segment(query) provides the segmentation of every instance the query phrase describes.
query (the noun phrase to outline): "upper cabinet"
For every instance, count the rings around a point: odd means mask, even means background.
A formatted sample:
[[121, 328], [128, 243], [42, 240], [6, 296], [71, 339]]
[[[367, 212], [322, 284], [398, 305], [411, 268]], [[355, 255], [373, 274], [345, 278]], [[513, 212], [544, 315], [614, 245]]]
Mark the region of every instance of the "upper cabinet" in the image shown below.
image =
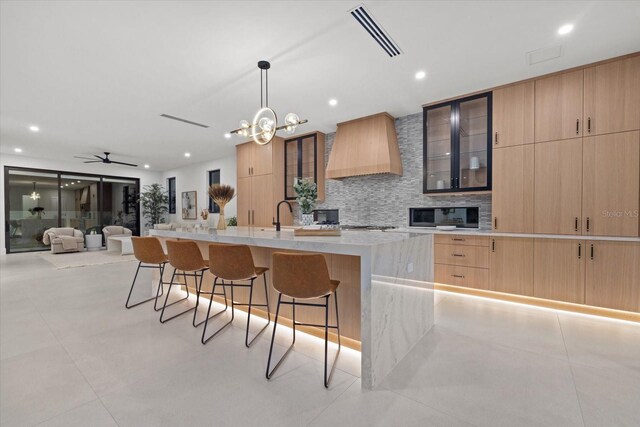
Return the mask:
[[573, 138], [582, 136], [584, 127], [583, 118], [583, 70], [578, 70], [536, 80], [535, 85], [535, 142], [540, 142]]
[[325, 135], [319, 132], [315, 132], [310, 134], [301, 136], [286, 140], [284, 144], [284, 191], [285, 199], [292, 200], [296, 198], [296, 195], [293, 186], [297, 178], [308, 178], [313, 180], [317, 184], [319, 200], [324, 200], [324, 190], [325, 172], [324, 163]]
[[508, 86], [493, 91], [493, 145], [495, 148], [526, 144], [534, 142], [534, 81], [530, 81], [522, 83]]
[[424, 144], [423, 193], [437, 193], [491, 190], [491, 125], [492, 99], [491, 92], [424, 108]]
[[597, 135], [635, 130], [640, 129], [640, 56], [630, 58], [607, 63], [584, 69], [584, 118], [586, 122], [584, 135]]
[[273, 169], [273, 144], [259, 145], [253, 142], [248, 142], [237, 146], [236, 152], [237, 156], [237, 177], [246, 177], [256, 175], [262, 175], [271, 174]]

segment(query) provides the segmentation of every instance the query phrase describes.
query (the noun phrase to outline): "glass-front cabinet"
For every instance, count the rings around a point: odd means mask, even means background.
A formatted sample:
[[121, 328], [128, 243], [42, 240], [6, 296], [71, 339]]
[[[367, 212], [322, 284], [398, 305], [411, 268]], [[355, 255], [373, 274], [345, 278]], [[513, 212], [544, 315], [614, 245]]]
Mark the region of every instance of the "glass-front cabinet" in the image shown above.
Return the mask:
[[424, 108], [423, 115], [424, 127], [424, 142], [423, 193], [438, 193], [491, 190], [491, 93], [482, 94]]
[[318, 171], [316, 165], [316, 160], [318, 156], [318, 134], [315, 133], [287, 140], [285, 142], [285, 199], [290, 200], [295, 199], [296, 195], [293, 186], [297, 178], [309, 178], [318, 184]]

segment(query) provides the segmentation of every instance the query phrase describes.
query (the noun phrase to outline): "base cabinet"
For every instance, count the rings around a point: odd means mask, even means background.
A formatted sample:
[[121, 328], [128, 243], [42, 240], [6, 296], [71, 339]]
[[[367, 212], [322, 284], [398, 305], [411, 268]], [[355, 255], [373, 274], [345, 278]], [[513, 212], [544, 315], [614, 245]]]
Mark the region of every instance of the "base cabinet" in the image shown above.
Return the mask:
[[632, 242], [587, 241], [588, 250], [586, 264], [586, 304], [596, 306], [629, 311], [640, 311], [640, 243]]
[[534, 239], [534, 288], [533, 293], [534, 297], [580, 304], [585, 304], [585, 267], [586, 251], [585, 242], [581, 240], [553, 239]]
[[492, 239], [490, 249], [490, 291], [516, 294], [528, 296], [533, 296], [533, 240], [526, 238], [509, 238], [497, 237]]

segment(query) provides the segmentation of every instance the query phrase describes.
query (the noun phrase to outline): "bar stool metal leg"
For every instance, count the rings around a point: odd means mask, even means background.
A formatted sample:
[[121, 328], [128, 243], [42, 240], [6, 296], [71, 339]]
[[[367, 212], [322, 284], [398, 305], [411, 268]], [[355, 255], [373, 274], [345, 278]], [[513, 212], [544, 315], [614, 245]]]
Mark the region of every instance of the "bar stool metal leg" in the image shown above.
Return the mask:
[[279, 292], [276, 313], [275, 315], [274, 324], [267, 365], [266, 372], [266, 378], [269, 380], [277, 369], [282, 363], [288, 355], [293, 348], [295, 343], [295, 327], [296, 323], [295, 318], [295, 299], [291, 302], [293, 309], [293, 339], [291, 344], [272, 370], [270, 370], [273, 348], [275, 340], [277, 325], [278, 323], [279, 311], [282, 301], [282, 294]]
[[159, 264], [160, 272], [160, 280], [159, 282], [155, 300], [154, 305], [154, 311], [159, 311], [162, 309], [157, 307], [157, 303], [159, 298], [163, 295], [164, 291], [164, 286], [163, 288], [164, 283], [163, 278], [164, 272], [166, 265], [166, 263], [162, 263], [164, 264]]
[[[223, 325], [216, 330], [213, 334], [205, 339], [208, 323], [209, 320], [221, 314], [227, 310], [228, 306], [226, 292], [226, 287], [224, 281], [222, 281], [223, 293], [225, 300], [225, 308], [214, 315], [213, 316], [209, 316], [213, 300], [213, 297], [217, 283], [218, 278], [216, 277], [214, 280], [214, 287], [211, 294], [210, 298], [209, 305], [207, 312], [207, 317], [204, 322], [205, 324], [202, 335], [201, 342], [203, 345], [205, 344], [223, 330], [229, 325], [233, 323], [235, 315], [234, 307], [233, 282], [231, 282], [231, 319]], [[219, 293], [215, 295], [220, 295]]]
[[[128, 297], [124, 306], [128, 309], [132, 308], [150, 301], [155, 300], [154, 305], [154, 311], [159, 311], [156, 308], [158, 298], [162, 289], [163, 281], [163, 274], [164, 266], [160, 263], [158, 267], [147, 265], [142, 265], [142, 262], [139, 262], [136, 272], [134, 276]], [[160, 272], [160, 277], [156, 294], [156, 296], [147, 299], [136, 303], [131, 305], [129, 305], [132, 294], [140, 269], [141, 268], [159, 268]]]
[[[265, 292], [266, 304], [252, 304], [252, 300], [253, 288], [255, 278], [251, 279], [249, 300], [247, 316], [247, 323], [245, 337], [245, 345], [248, 349], [252, 343], [264, 332], [269, 325], [271, 321], [269, 310], [268, 290], [266, 280], [266, 274], [263, 274], [264, 280], [264, 286]], [[248, 340], [249, 332], [250, 328], [251, 310], [252, 306], [266, 307], [268, 316], [267, 323], [263, 328], [258, 331], [251, 341]]]
[[176, 274], [175, 268], [172, 276], [162, 309], [160, 319], [160, 323], [164, 323], [170, 320], [187, 313], [190, 311], [195, 309], [195, 306], [188, 309], [170, 317], [166, 319], [163, 319], [165, 310], [166, 308], [171, 306], [180, 302], [188, 299], [190, 295], [188, 290], [188, 286], [186, 286], [186, 279], [185, 282], [185, 286], [187, 294], [186, 297], [167, 305], [167, 304], [172, 286], [173, 286]]

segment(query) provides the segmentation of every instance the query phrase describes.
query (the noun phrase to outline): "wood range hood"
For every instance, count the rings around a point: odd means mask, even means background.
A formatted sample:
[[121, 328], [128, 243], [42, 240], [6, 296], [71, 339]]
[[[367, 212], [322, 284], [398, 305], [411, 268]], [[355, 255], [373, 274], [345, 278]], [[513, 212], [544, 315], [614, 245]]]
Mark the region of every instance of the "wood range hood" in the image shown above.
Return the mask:
[[365, 175], [389, 173], [402, 176], [403, 172], [395, 127], [394, 118], [389, 114], [385, 112], [349, 121], [338, 124], [334, 142], [331, 150], [325, 176], [329, 179], [335, 179]]

